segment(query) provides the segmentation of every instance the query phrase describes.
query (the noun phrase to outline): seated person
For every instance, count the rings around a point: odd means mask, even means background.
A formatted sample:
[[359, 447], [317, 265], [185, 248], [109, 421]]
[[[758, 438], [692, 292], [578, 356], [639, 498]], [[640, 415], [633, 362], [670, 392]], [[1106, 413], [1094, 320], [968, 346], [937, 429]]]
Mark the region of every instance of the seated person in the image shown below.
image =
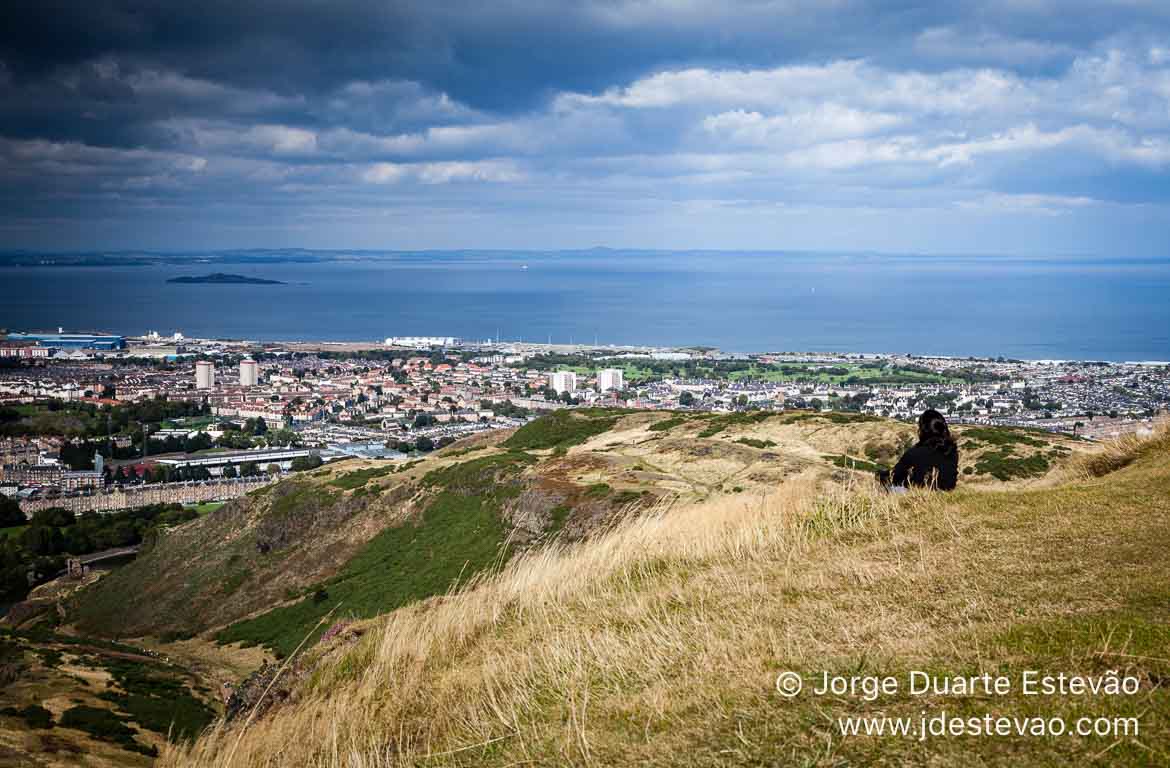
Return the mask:
[[927, 409], [918, 419], [918, 443], [905, 452], [892, 471], [886, 470], [878, 473], [878, 481], [891, 490], [900, 491], [909, 487], [927, 487], [939, 490], [952, 490], [957, 486], [958, 472], [958, 447], [950, 432], [944, 417], [934, 409]]

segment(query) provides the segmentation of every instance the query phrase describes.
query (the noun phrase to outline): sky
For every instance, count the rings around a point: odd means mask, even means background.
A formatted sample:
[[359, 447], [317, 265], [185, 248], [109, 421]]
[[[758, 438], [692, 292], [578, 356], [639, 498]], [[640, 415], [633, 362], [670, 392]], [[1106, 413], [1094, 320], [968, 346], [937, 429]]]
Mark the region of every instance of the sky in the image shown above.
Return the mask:
[[1091, 254], [1103, 257], [1170, 257], [1170, 4], [1162, 0], [975, 0], [960, 2], [840, 0], [496, 0], [492, 2], [365, 0], [86, 0], [13, 0], [0, 27], [0, 248], [49, 250], [270, 248], [512, 248], [811, 249], [946, 253]]

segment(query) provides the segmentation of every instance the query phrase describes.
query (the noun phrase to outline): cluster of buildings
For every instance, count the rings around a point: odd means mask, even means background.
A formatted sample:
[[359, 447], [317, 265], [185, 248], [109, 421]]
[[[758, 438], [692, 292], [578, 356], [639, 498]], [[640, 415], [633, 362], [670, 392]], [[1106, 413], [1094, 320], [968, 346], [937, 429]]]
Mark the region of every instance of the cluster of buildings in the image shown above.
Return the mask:
[[[960, 423], [1031, 427], [1101, 439], [1150, 430], [1152, 422], [1170, 410], [1170, 362], [1021, 361], [888, 355], [808, 355], [759, 356], [756, 362], [804, 368], [808, 374], [785, 381], [770, 381], [765, 377], [666, 379], [639, 387], [641, 404], [677, 402], [685, 391], [693, 409], [720, 410], [748, 407], [847, 410], [900, 419], [913, 419], [927, 407], [936, 408], [951, 420]], [[923, 373], [921, 383], [896, 383], [897, 372]], [[874, 373], [872, 382], [864, 372], [861, 364]]]
[[[26, 356], [21, 364], [0, 369], [0, 406], [51, 399], [109, 405], [160, 398], [198, 403], [210, 416], [197, 425], [155, 431], [154, 438], [222, 434], [218, 425], [263, 420], [270, 428], [295, 433], [294, 444], [266, 445], [239, 455], [151, 457], [175, 469], [206, 467], [213, 476], [244, 461], [287, 470], [295, 458], [351, 455], [388, 457], [424, 444], [439, 445], [480, 430], [516, 426], [539, 412], [577, 406], [724, 411], [805, 408], [855, 411], [908, 419], [930, 406], [959, 422], [1030, 426], [1100, 438], [1144, 429], [1170, 406], [1170, 365], [1163, 363], [1110, 363], [841, 354], [725, 355], [713, 350], [551, 348], [535, 344], [466, 343], [452, 337], [389, 337], [383, 345], [281, 344], [149, 336], [134, 338], [62, 333], [12, 334], [0, 341], [0, 349], [52, 350], [48, 357]], [[5, 439], [0, 445], [1, 484], [79, 489], [101, 483], [101, 473], [76, 473], [53, 460], [62, 438], [49, 435]], [[550, 352], [573, 357], [548, 358]]]
[[53, 489], [58, 492], [69, 493], [89, 492], [104, 487], [106, 480], [104, 469], [104, 459], [100, 454], [94, 455], [94, 470], [72, 470], [62, 464], [57, 456], [38, 453], [35, 457], [23, 456], [17, 460], [0, 464], [0, 493], [21, 498], [29, 498], [39, 493], [43, 489]]

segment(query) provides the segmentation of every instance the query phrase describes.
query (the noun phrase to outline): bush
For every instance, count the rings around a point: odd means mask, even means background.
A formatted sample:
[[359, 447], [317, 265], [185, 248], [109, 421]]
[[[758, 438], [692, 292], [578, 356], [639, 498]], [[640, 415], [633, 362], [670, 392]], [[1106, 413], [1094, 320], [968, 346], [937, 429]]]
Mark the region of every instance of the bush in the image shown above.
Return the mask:
[[307, 457], [298, 457], [293, 459], [290, 467], [292, 472], [300, 472], [307, 471], [318, 468], [323, 465], [323, 460], [317, 455], [311, 455]]
[[776, 443], [770, 440], [763, 439], [741, 438], [734, 441], [736, 443], [745, 445], [759, 449], [763, 449], [777, 446]]
[[25, 514], [20, 508], [18, 502], [6, 496], [0, 494], [0, 528], [24, 525], [27, 521]]
[[576, 411], [562, 410], [539, 418], [520, 428], [501, 445], [507, 448], [522, 450], [555, 449], [564, 449], [585, 442], [589, 438], [607, 431], [617, 422], [617, 416], [604, 411]]
[[352, 490], [365, 485], [369, 480], [387, 475], [396, 470], [392, 464], [384, 467], [373, 467], [349, 472], [339, 476], [330, 481], [329, 485], [347, 490]]
[[680, 416], [675, 416], [654, 423], [648, 427], [648, 431], [668, 431], [686, 422], [686, 417]]
[[868, 472], [876, 472], [888, 470], [888, 466], [883, 465], [856, 458], [842, 454], [838, 455], [825, 455], [824, 458], [828, 460], [838, 467], [863, 471]]
[[712, 418], [698, 436], [702, 438], [711, 437], [732, 426], [746, 426], [756, 424], [767, 420], [777, 414], [767, 411], [755, 411], [757, 412], [734, 413]]
[[597, 499], [607, 497], [611, 492], [611, 487], [605, 483], [596, 483], [588, 487], [585, 493], [585, 497]]
[[799, 413], [788, 415], [783, 422], [788, 424], [817, 419], [823, 419], [835, 424], [848, 424], [881, 421], [880, 417], [864, 414], [833, 411], [825, 413]]
[[610, 500], [612, 505], [622, 507], [638, 502], [645, 501], [649, 496], [648, 492], [642, 491], [642, 492], [631, 490], [624, 490], [613, 495]]
[[1046, 447], [1048, 443], [1029, 436], [1025, 433], [1010, 428], [1000, 427], [971, 427], [962, 429], [961, 435], [974, 441], [1000, 447], [1016, 445], [1023, 445], [1035, 447]]
[[1016, 457], [1011, 454], [1010, 446], [995, 452], [988, 452], [979, 457], [974, 466], [975, 474], [987, 474], [999, 480], [1004, 481], [1020, 478], [1038, 477], [1048, 471], [1050, 465], [1046, 457], [1038, 453], [1025, 457]]
[[193, 696], [184, 681], [165, 668], [138, 663], [107, 656], [102, 663], [125, 693], [109, 691], [100, 694], [101, 698], [117, 705], [119, 709], [127, 713], [142, 727], [163, 735], [169, 734], [172, 740], [194, 738], [213, 721], [215, 715], [203, 702]]
[[23, 719], [30, 728], [39, 729], [47, 729], [53, 726], [52, 713], [40, 705], [32, 704], [21, 708], [9, 707], [0, 710], [0, 715]]
[[82, 731], [99, 740], [117, 744], [128, 750], [151, 756], [157, 756], [157, 750], [153, 747], [147, 747], [138, 743], [135, 739], [136, 732], [125, 724], [117, 715], [109, 710], [83, 705], [79, 705], [65, 711], [61, 717], [60, 726]]

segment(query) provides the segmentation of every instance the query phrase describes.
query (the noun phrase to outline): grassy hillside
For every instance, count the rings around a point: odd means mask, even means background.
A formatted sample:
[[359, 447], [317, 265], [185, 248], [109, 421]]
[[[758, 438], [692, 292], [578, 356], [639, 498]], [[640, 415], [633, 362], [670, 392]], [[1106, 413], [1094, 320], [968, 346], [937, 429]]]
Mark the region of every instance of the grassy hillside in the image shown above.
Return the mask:
[[[646, 509], [663, 502], [689, 503], [731, 495], [759, 495], [800, 474], [837, 482], [889, 465], [912, 440], [912, 426], [858, 414], [784, 413], [715, 414], [577, 410], [557, 412], [509, 433], [480, 437], [417, 461], [396, 464], [346, 461], [283, 482], [228, 504], [163, 536], [133, 563], [81, 592], [69, 605], [68, 620], [84, 633], [118, 637], [150, 636], [168, 641], [199, 636], [265, 646], [286, 655], [308, 634], [326, 631], [318, 622], [333, 610], [331, 621], [371, 617], [416, 600], [443, 593], [519, 553], [557, 537], [576, 541], [606, 527], [623, 509]], [[1057, 436], [985, 428], [960, 433], [966, 483], [1033, 482], [1061, 464], [1079, 444]]]
[[[593, 471], [582, 455], [608, 441], [623, 460], [689, 463], [683, 485], [707, 488], [739, 451], [769, 452], [798, 447], [794, 430], [808, 429], [789, 479], [764, 496], [695, 492], [692, 503], [657, 508], [573, 545], [532, 548], [498, 574], [452, 596], [409, 605], [380, 618], [350, 625], [296, 660], [277, 686], [279, 704], [240, 734], [241, 723], [210, 732], [191, 750], [168, 750], [162, 765], [230, 765], [622, 765], [901, 764], [1059, 765], [1100, 760], [1122, 765], [1166, 764], [1170, 756], [1170, 583], [1165, 579], [1170, 536], [1170, 438], [1166, 434], [1067, 463], [1056, 475], [1021, 483], [966, 483], [954, 494], [882, 495], [866, 483], [824, 483], [825, 473], [843, 472], [821, 455], [864, 457], [893, 436], [887, 424], [789, 416], [747, 423], [668, 415], [633, 423], [628, 416], [554, 460], [572, 472]], [[1136, 717], [1141, 734], [1121, 737], [846, 737], [837, 730], [837, 718], [847, 714], [932, 715], [943, 711], [963, 716]], [[1005, 674], [1018, 682], [1011, 693], [1000, 696], [815, 696], [808, 691], [822, 674], [908, 676], [913, 669], [948, 675]], [[1124, 696], [1023, 696], [1017, 685], [1025, 670], [1099, 676], [1113, 670], [1137, 680], [1138, 693]], [[968, 453], [1024, 459], [1053, 445], [1035, 446], [1007, 434], [976, 434]], [[803, 695], [785, 699], [775, 688], [781, 671], [793, 671], [807, 683]], [[682, 441], [651, 455], [643, 441], [653, 439]], [[778, 444], [762, 449], [732, 442], [743, 438]]]
[[297, 595], [315, 581], [331, 575], [349, 559], [365, 541], [365, 529], [377, 526], [379, 514], [363, 499], [354, 499], [311, 479], [297, 479], [233, 502], [162, 536], [134, 562], [79, 593], [70, 604], [69, 618], [83, 633], [119, 637], [153, 635], [171, 639], [184, 638]]
[[418, 518], [380, 531], [337, 573], [314, 587], [312, 596], [232, 625], [216, 635], [219, 641], [269, 645], [284, 655], [291, 653], [311, 630], [323, 633], [327, 627], [318, 622], [338, 605], [349, 616], [371, 616], [450, 590], [465, 573], [468, 578], [509, 557], [508, 534], [499, 512], [502, 503], [520, 493], [515, 477], [533, 459], [525, 454], [498, 454], [437, 469], [423, 477], [422, 486], [438, 490]]

